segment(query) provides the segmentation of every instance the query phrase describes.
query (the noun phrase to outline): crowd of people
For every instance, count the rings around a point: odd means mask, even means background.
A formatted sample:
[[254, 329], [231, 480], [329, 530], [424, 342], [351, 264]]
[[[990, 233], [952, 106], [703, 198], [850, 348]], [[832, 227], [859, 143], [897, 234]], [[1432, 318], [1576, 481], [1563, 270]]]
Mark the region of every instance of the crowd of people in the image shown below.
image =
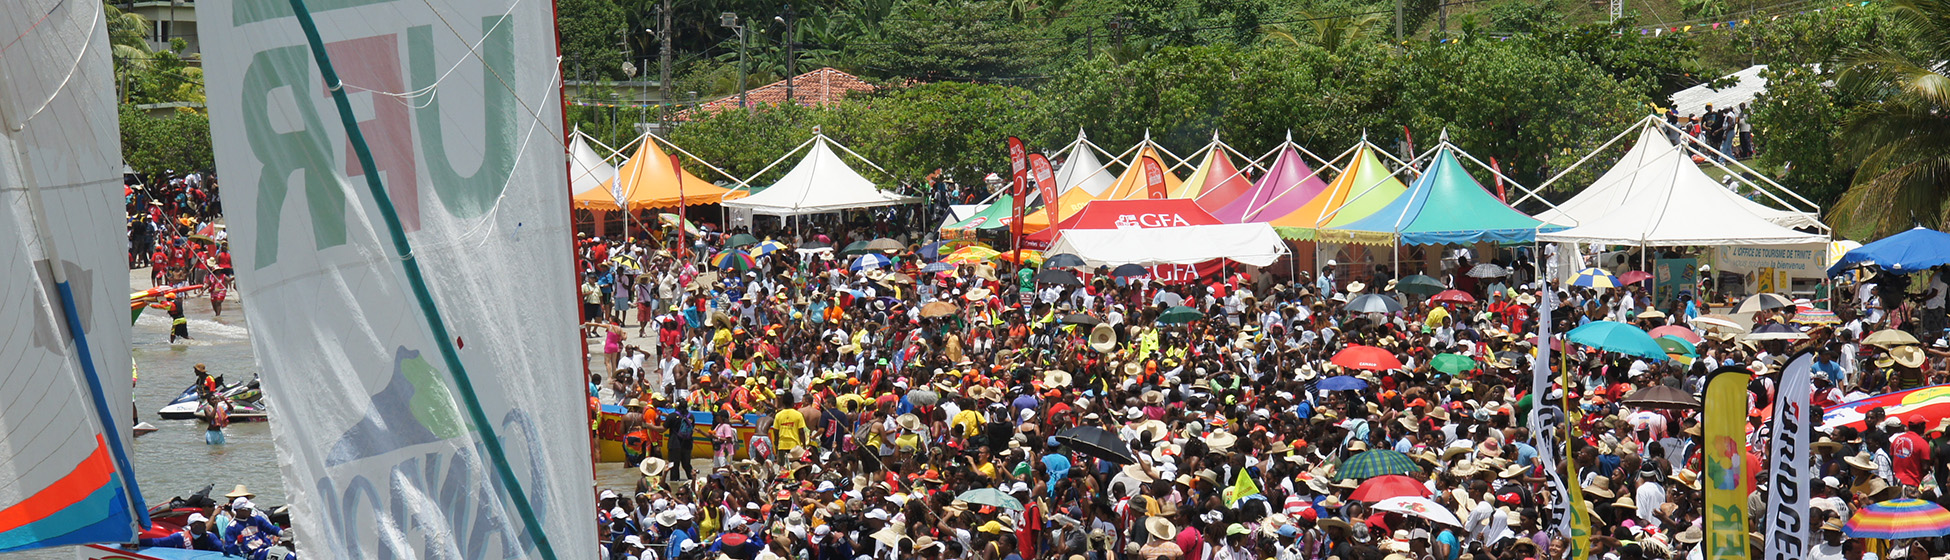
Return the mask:
[[125, 179], [125, 202], [127, 215], [128, 263], [129, 269], [150, 268], [151, 295], [140, 302], [168, 313], [172, 323], [170, 342], [191, 338], [185, 308], [192, 297], [207, 298], [214, 315], [221, 316], [225, 302], [229, 299], [234, 281], [227, 228], [221, 222], [221, 208], [216, 177], [194, 171], [179, 177], [167, 172], [146, 185], [132, 175]]
[[1705, 105], [1700, 114], [1679, 115], [1677, 110], [1665, 111], [1667, 123], [1679, 130], [1669, 132], [1669, 141], [1678, 144], [1681, 140], [1681, 133], [1728, 156], [1743, 160], [1753, 157], [1757, 152], [1750, 119], [1751, 115], [1748, 103], [1742, 103], [1737, 107], [1723, 107], [1716, 110], [1712, 104]]
[[[1755, 372], [1751, 401], [1770, 403], [1783, 359], [1805, 349], [1819, 353], [1814, 404], [1829, 404], [1941, 381], [1946, 346], [1940, 320], [1890, 314], [1873, 298], [1851, 298], [1820, 325], [1797, 322], [1817, 302], [1754, 313], [1752, 325], [1791, 324], [1808, 339], [1755, 341], [1696, 318], [1727, 312], [1728, 301], [1695, 301], [1688, 292], [1655, 299], [1642, 284], [1598, 290], [1527, 279], [1469, 277], [1466, 259], [1431, 275], [1472, 301], [1446, 304], [1401, 286], [1389, 273], [1327, 263], [1319, 274], [1280, 279], [1235, 271], [1175, 286], [1078, 269], [1077, 282], [1042, 283], [1004, 262], [949, 259], [954, 246], [895, 239], [897, 250], [848, 254], [846, 248], [888, 233], [864, 229], [769, 237], [764, 244], [726, 247], [737, 235], [707, 232], [690, 253], [654, 249], [658, 240], [582, 239], [589, 336], [604, 337], [604, 358], [589, 380], [591, 402], [628, 407], [635, 487], [601, 489], [596, 527], [608, 558], [870, 559], [1562, 560], [1570, 546], [1549, 480], [1574, 475], [1590, 519], [1590, 558], [1701, 559], [1703, 525], [1700, 409], [1640, 408], [1621, 401], [1638, 390], [1663, 385], [1697, 395], [1708, 371], [1738, 364]], [[1950, 481], [1950, 443], [1939, 424], [1872, 418], [1863, 429], [1836, 429], [1816, 445], [1812, 560], [1895, 558], [1950, 552], [1934, 539], [1892, 542], [1845, 537], [1842, 524], [1860, 506], [1901, 496], [1945, 499], [1936, 481]], [[1699, 337], [1694, 360], [1652, 360], [1563, 343], [1545, 395], [1530, 394], [1539, 320], [1560, 334], [1596, 320], [1691, 329]], [[1892, 349], [1861, 342], [1881, 328], [1907, 328], [1922, 344]], [[1347, 302], [1372, 293], [1397, 299], [1400, 312], [1350, 313]], [[1900, 301], [1942, 300], [1940, 269]], [[1537, 426], [1570, 443], [1546, 453], [1569, 461], [1541, 462]], [[751, 266], [712, 267], [710, 257], [724, 250], [752, 254]], [[1382, 364], [1354, 363], [1341, 354], [1360, 347], [1379, 349]], [[1752, 434], [1748, 454], [1764, 463], [1765, 434]], [[1766, 490], [1750, 485], [1756, 528]], [[1406, 457], [1374, 470], [1383, 450]]]

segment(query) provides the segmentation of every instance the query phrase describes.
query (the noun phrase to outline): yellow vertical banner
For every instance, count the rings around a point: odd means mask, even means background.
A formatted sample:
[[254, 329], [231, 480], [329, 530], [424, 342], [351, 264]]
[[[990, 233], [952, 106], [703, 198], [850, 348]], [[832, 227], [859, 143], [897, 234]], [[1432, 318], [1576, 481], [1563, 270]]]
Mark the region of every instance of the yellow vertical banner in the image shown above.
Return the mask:
[[1565, 484], [1568, 501], [1564, 509], [1566, 513], [1570, 547], [1565, 556], [1566, 560], [1587, 560], [1590, 552], [1591, 529], [1590, 512], [1585, 509], [1580, 480], [1575, 463], [1577, 451], [1574, 445], [1578, 440], [1575, 430], [1577, 420], [1569, 398], [1569, 388], [1573, 386], [1567, 363], [1562, 369], [1562, 385], [1565, 389], [1563, 408], [1566, 412], [1564, 437], [1567, 477]]
[[1752, 374], [1743, 367], [1727, 367], [1710, 374], [1705, 385], [1703, 408], [1704, 461], [1706, 470], [1704, 489], [1706, 510], [1704, 559], [1709, 560], [1748, 560], [1750, 544], [1748, 518], [1747, 468], [1744, 423], [1748, 410], [1747, 387]]

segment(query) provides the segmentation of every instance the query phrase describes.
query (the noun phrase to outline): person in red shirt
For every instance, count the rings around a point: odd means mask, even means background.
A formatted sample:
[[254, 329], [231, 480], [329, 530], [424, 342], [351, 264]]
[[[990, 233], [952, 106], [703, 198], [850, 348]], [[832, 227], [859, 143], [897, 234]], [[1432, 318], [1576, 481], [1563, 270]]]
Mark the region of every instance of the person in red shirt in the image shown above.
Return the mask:
[[1903, 486], [1912, 487], [1919, 485], [1924, 474], [1929, 471], [1931, 452], [1928, 442], [1921, 434], [1926, 430], [1925, 419], [1919, 414], [1912, 414], [1905, 419], [1908, 430], [1891, 438], [1890, 451], [1893, 472], [1898, 482]]

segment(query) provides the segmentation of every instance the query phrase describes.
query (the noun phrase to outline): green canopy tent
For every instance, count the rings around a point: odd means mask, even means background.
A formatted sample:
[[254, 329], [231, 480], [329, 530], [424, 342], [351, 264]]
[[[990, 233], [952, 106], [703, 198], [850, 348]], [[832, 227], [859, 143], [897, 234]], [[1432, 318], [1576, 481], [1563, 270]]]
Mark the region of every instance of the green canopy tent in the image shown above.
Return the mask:
[[941, 230], [968, 230], [975, 229], [988, 230], [1006, 227], [1013, 211], [1013, 196], [1006, 194], [1002, 194], [994, 202], [983, 208], [961, 221], [942, 226]]

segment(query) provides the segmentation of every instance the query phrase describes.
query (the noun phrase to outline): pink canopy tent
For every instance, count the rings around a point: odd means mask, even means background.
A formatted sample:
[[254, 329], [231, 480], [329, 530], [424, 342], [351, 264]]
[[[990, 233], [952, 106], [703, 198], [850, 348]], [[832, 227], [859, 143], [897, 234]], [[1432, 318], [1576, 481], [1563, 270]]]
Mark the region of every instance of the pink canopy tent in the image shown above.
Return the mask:
[[[1267, 174], [1261, 177], [1249, 192], [1242, 194], [1213, 213], [1215, 217], [1228, 223], [1262, 222], [1285, 215], [1304, 205], [1316, 195], [1327, 188], [1327, 184], [1306, 162], [1292, 144], [1287, 143]], [[1202, 207], [1208, 201], [1200, 200]]]

